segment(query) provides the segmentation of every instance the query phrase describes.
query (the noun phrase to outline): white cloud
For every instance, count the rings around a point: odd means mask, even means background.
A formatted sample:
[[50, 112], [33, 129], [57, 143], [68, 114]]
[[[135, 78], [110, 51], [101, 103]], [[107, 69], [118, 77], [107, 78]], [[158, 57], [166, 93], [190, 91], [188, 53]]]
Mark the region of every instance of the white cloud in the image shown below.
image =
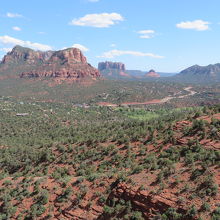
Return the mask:
[[100, 0], [87, 0], [90, 2], [98, 2]]
[[116, 47], [116, 44], [111, 44], [110, 47]]
[[16, 31], [21, 31], [21, 28], [16, 26], [12, 27], [12, 29]]
[[95, 27], [100, 28], [106, 28], [119, 22], [119, 21], [123, 21], [124, 19], [120, 14], [116, 13], [102, 13], [100, 14], [88, 14], [83, 17], [76, 19], [72, 20], [70, 23], [70, 25], [85, 26]]
[[104, 58], [110, 58], [108, 59], [113, 58], [118, 56], [127, 55], [138, 56], [145, 57], [160, 58], [165, 58], [162, 56], [157, 55], [150, 53], [145, 53], [137, 51], [131, 51], [115, 50], [110, 50], [112, 51], [104, 52], [103, 55], [97, 57]]
[[24, 17], [20, 14], [16, 13], [12, 13], [8, 12], [6, 15], [7, 17], [11, 18]]
[[200, 31], [204, 31], [209, 29], [209, 24], [211, 23], [206, 21], [200, 20], [196, 20], [194, 21], [190, 21], [182, 22], [176, 25], [177, 28], [186, 29], [190, 29]]
[[52, 50], [52, 47], [51, 46], [38, 43], [31, 42], [29, 41], [25, 41], [18, 39], [5, 35], [6, 36], [0, 36], [0, 43], [4, 44], [5, 45], [9, 45], [13, 46], [18, 45], [25, 47], [28, 47], [33, 49], [45, 51], [50, 50]]
[[142, 30], [137, 32], [140, 34], [140, 38], [149, 39], [149, 38], [153, 38], [155, 33], [155, 31], [153, 30]]
[[75, 44], [71, 47], [77, 48], [84, 52], [86, 52], [90, 50], [86, 47], [80, 44]]
[[8, 53], [6, 52], [8, 52], [12, 50], [12, 48], [0, 48], [0, 51]]

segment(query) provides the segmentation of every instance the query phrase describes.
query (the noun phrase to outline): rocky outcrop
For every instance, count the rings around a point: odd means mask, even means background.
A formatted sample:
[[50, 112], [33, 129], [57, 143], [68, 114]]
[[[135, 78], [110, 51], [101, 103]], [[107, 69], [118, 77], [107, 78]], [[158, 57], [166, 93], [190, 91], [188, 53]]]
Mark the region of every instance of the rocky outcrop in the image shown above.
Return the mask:
[[0, 73], [2, 68], [6, 72], [12, 72], [22, 78], [26, 77], [33, 78], [46, 77], [55, 78], [70, 79], [77, 80], [82, 78], [89, 77], [95, 79], [100, 77], [99, 71], [88, 63], [86, 58], [79, 49], [75, 48], [69, 48], [64, 50], [56, 51], [49, 51], [45, 52], [37, 51], [19, 46], [16, 47], [4, 57], [0, 65]]
[[161, 76], [159, 74], [154, 71], [156, 70], [151, 69], [153, 70], [150, 70], [146, 75], [145, 73], [145, 77], [151, 77], [158, 78]]
[[51, 51], [43, 52], [39, 51], [35, 51], [31, 49], [22, 47], [20, 46], [15, 46], [12, 50], [11, 52], [7, 53], [8, 54], [3, 57], [1, 64], [9, 65], [22, 64], [20, 63], [27, 64], [33, 64], [42, 63], [50, 58], [53, 52]]
[[48, 62], [51, 63], [57, 62], [61, 64], [65, 64], [66, 63], [70, 65], [73, 64], [79, 63], [83, 64], [87, 64], [87, 60], [86, 58], [79, 49], [75, 48], [70, 48], [63, 50], [54, 52]]
[[[110, 201], [114, 200], [114, 198], [122, 199], [126, 201], [130, 201], [133, 209], [141, 211], [144, 215], [146, 220], [147, 219], [152, 219], [153, 216], [157, 213], [161, 213], [165, 212], [168, 208], [176, 208], [179, 214], [180, 213], [184, 214], [188, 211], [183, 207], [179, 205], [178, 204], [178, 197], [170, 191], [169, 195], [161, 194], [155, 195], [157, 194], [152, 194], [152, 192], [146, 191], [142, 191], [139, 189], [135, 189], [132, 187], [127, 186], [125, 183], [119, 183], [112, 189], [111, 193], [108, 198], [109, 202]], [[105, 216], [101, 216], [103, 217], [99, 219], [105, 219]]]
[[99, 72], [100, 71], [108, 69], [116, 69], [121, 71], [125, 71], [126, 70], [125, 66], [126, 65], [120, 62], [111, 62], [108, 61], [104, 62], [100, 62], [98, 65]]

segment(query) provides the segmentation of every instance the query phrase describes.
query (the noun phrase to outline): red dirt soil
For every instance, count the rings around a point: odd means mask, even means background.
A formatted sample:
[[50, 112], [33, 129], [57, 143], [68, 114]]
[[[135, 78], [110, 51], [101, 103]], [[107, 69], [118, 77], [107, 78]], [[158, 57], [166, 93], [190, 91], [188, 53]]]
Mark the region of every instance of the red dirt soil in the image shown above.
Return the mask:
[[[131, 183], [118, 183], [112, 188], [108, 196], [108, 200], [115, 198], [119, 198], [131, 202], [133, 209], [142, 212], [145, 219], [149, 219], [154, 216], [156, 212], [164, 213], [170, 207], [175, 208], [181, 213], [186, 213], [193, 204], [198, 210], [204, 202], [204, 198], [196, 197], [192, 197], [193, 191], [202, 180], [203, 182], [203, 176], [199, 177], [196, 182], [191, 181], [191, 172], [184, 162], [180, 160], [174, 167], [175, 173], [163, 180], [161, 184], [157, 184], [157, 176], [159, 171], [155, 170], [146, 172], [146, 170], [139, 173], [130, 175]], [[66, 167], [71, 177], [66, 185], [59, 181], [51, 177], [35, 177], [25, 178], [31, 180], [28, 190], [33, 194], [34, 188], [34, 183], [39, 180], [42, 180], [40, 184], [40, 189], [47, 189], [49, 192], [49, 203], [45, 205], [46, 211], [42, 216], [35, 219], [44, 220], [49, 213], [53, 219], [72, 219], [76, 220], [80, 219], [84, 220], [107, 219], [103, 213], [103, 208], [104, 204], [99, 201], [99, 195], [105, 194], [110, 185], [116, 181], [116, 174], [110, 178], [106, 177], [90, 182], [84, 179], [78, 186], [76, 182], [79, 177], [74, 177], [75, 173], [73, 166], [66, 164], [59, 164], [55, 163], [49, 165], [48, 174], [50, 174], [58, 167]], [[188, 121], [181, 121], [176, 123], [173, 130], [178, 144], [183, 147], [190, 140], [195, 139], [195, 136], [183, 136], [184, 128], [193, 124]], [[16, 204], [18, 208], [14, 218], [10, 219], [17, 219], [18, 214], [25, 210], [29, 210], [35, 201], [33, 196], [20, 201], [13, 199], [12, 204]], [[158, 140], [155, 145], [145, 145], [146, 154], [153, 152], [159, 155], [162, 150], [172, 147], [171, 143], [164, 144], [162, 140]], [[12, 178], [8, 177], [0, 180], [0, 188], [4, 188], [6, 179], [12, 182], [11, 188], [19, 187], [25, 177]], [[61, 203], [57, 201], [58, 197], [66, 187], [71, 187], [73, 193], [67, 201]], [[204, 139], [199, 141], [206, 148], [213, 149], [220, 148], [220, 143], [218, 140], [214, 141], [208, 139]], [[220, 194], [219, 191], [217, 195], [208, 199], [211, 211], [216, 209], [220, 201]], [[216, 184], [220, 184], [220, 174], [217, 166], [212, 166], [209, 171], [213, 176]], [[131, 145], [137, 161], [143, 159], [145, 156], [139, 156], [139, 150], [138, 146], [142, 143], [134, 142], [129, 145]], [[89, 188], [82, 197], [78, 203], [77, 194], [82, 186]], [[126, 152], [123, 145], [117, 145], [120, 155], [125, 156]], [[210, 122], [212, 117], [204, 116], [199, 118]], [[210, 219], [206, 212], [199, 214], [205, 219]], [[54, 149], [57, 159], [61, 156], [59, 152]], [[215, 118], [220, 119], [220, 113], [211, 116]], [[191, 190], [180, 191], [186, 186]], [[94, 166], [98, 165], [100, 161], [95, 161]], [[100, 103], [107, 106], [112, 103]], [[107, 146], [110, 143], [104, 143], [103, 147]], [[195, 164], [195, 168], [200, 168], [200, 166]], [[109, 159], [107, 155], [105, 160]], [[2, 202], [0, 202], [1, 207]]]

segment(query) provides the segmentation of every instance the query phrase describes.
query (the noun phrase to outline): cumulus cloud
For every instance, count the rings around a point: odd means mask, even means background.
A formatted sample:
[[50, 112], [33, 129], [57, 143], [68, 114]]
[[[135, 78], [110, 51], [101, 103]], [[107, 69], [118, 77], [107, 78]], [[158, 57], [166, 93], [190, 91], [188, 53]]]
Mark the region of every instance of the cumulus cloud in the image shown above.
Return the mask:
[[80, 44], [75, 44], [71, 47], [77, 48], [84, 52], [86, 52], [90, 50], [86, 47]]
[[52, 50], [52, 47], [51, 46], [38, 43], [36, 43], [29, 41], [25, 41], [18, 39], [5, 35], [6, 36], [0, 36], [0, 43], [4, 44], [5, 45], [9, 45], [13, 46], [18, 45], [31, 48], [33, 49], [45, 51], [50, 50]]
[[155, 31], [153, 30], [142, 30], [137, 32], [140, 34], [140, 38], [149, 39], [149, 38], [153, 38], [155, 33]]
[[21, 28], [16, 26], [12, 27], [12, 29], [16, 31], [21, 31]]
[[119, 22], [119, 21], [123, 21], [124, 19], [120, 14], [116, 13], [102, 13], [100, 14], [88, 14], [83, 17], [77, 19], [73, 19], [70, 23], [70, 25], [85, 26], [95, 27], [100, 28], [106, 28]]
[[5, 15], [10, 18], [14, 18], [23, 17], [21, 14], [15, 13], [11, 13], [9, 12]]
[[200, 31], [204, 31], [209, 29], [209, 24], [211, 23], [206, 21], [200, 20], [197, 20], [193, 21], [188, 21], [179, 23], [175, 26], [178, 28], [185, 29], [190, 29]]
[[104, 52], [103, 55], [97, 57], [102, 58], [113, 58], [118, 56], [127, 55], [137, 56], [144, 57], [160, 58], [165, 58], [162, 56], [156, 55], [152, 53], [147, 53], [136, 51], [132, 51], [116, 50], [110, 50], [112, 51]]

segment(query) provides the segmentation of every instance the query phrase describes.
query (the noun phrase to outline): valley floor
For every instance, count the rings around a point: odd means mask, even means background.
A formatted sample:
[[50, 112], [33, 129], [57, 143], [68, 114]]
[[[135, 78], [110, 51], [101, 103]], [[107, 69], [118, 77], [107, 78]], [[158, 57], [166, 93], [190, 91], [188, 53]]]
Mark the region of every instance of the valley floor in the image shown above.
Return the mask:
[[146, 105], [159, 104], [163, 104], [169, 102], [170, 100], [177, 99], [181, 99], [186, 98], [194, 95], [198, 93], [192, 89], [194, 88], [192, 87], [187, 87], [182, 89], [188, 93], [189, 94], [182, 95], [182, 91], [180, 91], [174, 94], [174, 96], [172, 96], [170, 95], [164, 98], [160, 99], [154, 99], [149, 101], [143, 102], [128, 102], [122, 103], [119, 105], [111, 103], [105, 102], [101, 102], [97, 104], [100, 106], [116, 107], [119, 106], [135, 106], [142, 105], [142, 106]]

